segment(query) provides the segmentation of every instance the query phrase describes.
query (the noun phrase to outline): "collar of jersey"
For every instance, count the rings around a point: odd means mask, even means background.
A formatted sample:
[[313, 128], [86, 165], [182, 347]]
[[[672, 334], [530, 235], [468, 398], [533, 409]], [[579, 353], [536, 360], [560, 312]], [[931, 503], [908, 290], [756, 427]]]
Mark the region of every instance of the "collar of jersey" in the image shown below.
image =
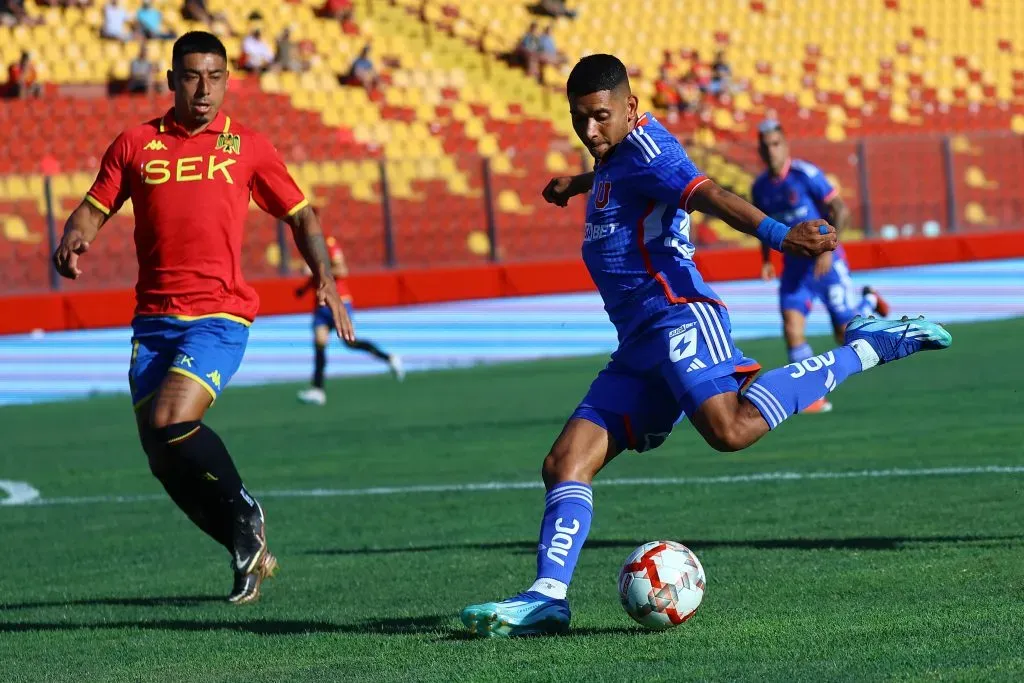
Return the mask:
[[783, 173], [779, 177], [775, 177], [769, 173], [769, 177], [770, 177], [773, 183], [778, 184], [784, 181], [788, 176], [791, 169], [792, 160], [790, 157], [787, 161], [783, 169]]
[[[174, 109], [172, 106], [159, 121], [159, 132], [176, 134], [188, 137], [188, 133], [178, 123], [174, 115]], [[219, 111], [215, 118], [203, 132], [220, 133], [225, 133], [229, 132], [231, 124], [231, 119], [223, 111]]]
[[[646, 126], [653, 118], [648, 111], [638, 116], [637, 122], [627, 135], [638, 127]], [[599, 166], [606, 164], [611, 157], [618, 148], [621, 143], [620, 143], [608, 149], [608, 152], [603, 159], [596, 159], [594, 166], [595, 170]]]

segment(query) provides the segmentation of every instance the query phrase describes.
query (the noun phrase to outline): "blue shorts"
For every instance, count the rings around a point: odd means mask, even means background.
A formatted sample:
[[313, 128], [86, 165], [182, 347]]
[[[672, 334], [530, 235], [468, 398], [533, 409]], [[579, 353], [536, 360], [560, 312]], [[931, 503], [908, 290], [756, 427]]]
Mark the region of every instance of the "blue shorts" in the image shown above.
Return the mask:
[[153, 396], [168, 373], [182, 374], [196, 381], [206, 389], [215, 400], [239, 368], [245, 351], [249, 332], [249, 326], [228, 318], [210, 317], [188, 320], [167, 316], [138, 316], [133, 321], [132, 353], [129, 371], [129, 381], [133, 404], [136, 408]]
[[667, 438], [675, 425], [688, 414], [693, 415], [704, 401], [718, 394], [739, 391], [761, 368], [757, 362], [744, 356], [734, 345], [731, 338], [731, 323], [725, 308], [713, 303], [692, 303], [672, 306], [664, 312], [651, 328], [634, 340], [628, 340], [614, 352], [609, 363], [599, 374], [571, 417], [589, 420], [607, 430], [620, 447], [642, 452], [660, 446]]
[[848, 265], [841, 256], [834, 255], [832, 269], [821, 278], [814, 278], [813, 264], [803, 269], [788, 268], [784, 270], [780, 282], [780, 307], [782, 311], [793, 310], [807, 316], [810, 312], [816, 299], [824, 303], [834, 326], [845, 325], [858, 314], [861, 298], [852, 281]]
[[[319, 306], [314, 310], [313, 317], [313, 327], [325, 326], [333, 330], [335, 326], [332, 312], [329, 306]], [[344, 301], [345, 308], [350, 318], [354, 316], [354, 307], [351, 301]]]

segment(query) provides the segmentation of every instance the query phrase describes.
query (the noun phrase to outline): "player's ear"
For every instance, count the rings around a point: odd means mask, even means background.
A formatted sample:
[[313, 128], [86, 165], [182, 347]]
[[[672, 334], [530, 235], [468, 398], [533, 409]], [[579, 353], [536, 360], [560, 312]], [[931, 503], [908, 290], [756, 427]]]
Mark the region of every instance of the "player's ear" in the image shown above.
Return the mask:
[[176, 89], [174, 83], [174, 74], [173, 70], [169, 69], [166, 73], [167, 85], [169, 91], [174, 92]]
[[630, 120], [632, 120], [636, 118], [638, 114], [638, 99], [635, 95], [630, 94], [627, 100], [627, 114]]

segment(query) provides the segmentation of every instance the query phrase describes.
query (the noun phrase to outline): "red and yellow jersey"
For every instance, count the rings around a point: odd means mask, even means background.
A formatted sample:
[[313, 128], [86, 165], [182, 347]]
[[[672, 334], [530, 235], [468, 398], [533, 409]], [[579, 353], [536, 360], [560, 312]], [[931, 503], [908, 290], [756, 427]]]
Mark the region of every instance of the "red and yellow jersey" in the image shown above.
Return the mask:
[[259, 306], [258, 294], [244, 281], [241, 269], [241, 252], [244, 227], [251, 197], [261, 209], [276, 217], [290, 216], [307, 205], [305, 197], [288, 172], [276, 148], [263, 136], [233, 121], [221, 111], [205, 131], [190, 137], [177, 123], [172, 109], [160, 118], [126, 130], [117, 137], [105, 153], [96, 179], [85, 200], [108, 215], [115, 213], [128, 199], [132, 200], [135, 222], [134, 238], [139, 266], [136, 314], [191, 317], [221, 314], [253, 321]]

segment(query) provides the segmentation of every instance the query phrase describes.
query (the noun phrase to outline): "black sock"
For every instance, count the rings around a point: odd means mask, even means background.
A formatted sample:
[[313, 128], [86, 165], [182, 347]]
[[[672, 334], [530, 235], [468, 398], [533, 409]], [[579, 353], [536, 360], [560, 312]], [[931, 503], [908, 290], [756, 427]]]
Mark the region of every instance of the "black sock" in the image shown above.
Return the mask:
[[169, 457], [161, 452], [149, 453], [152, 473], [161, 483], [172, 500], [187, 516], [195, 525], [228, 550], [233, 551], [232, 523], [222, 512], [223, 507], [219, 499], [213, 499], [209, 496], [205, 496], [195, 487], [195, 476], [183, 470], [191, 468], [177, 468], [170, 461]]
[[179, 472], [191, 476], [193, 486], [209, 499], [219, 500], [225, 513], [235, 520], [251, 512], [255, 503], [244, 487], [239, 474], [222, 440], [212, 429], [197, 421], [172, 424], [164, 428], [154, 430], [156, 438], [163, 443], [169, 458], [180, 462]]
[[315, 345], [315, 361], [313, 381], [313, 386], [322, 389], [324, 385], [324, 374], [326, 363], [326, 351], [325, 346]]
[[371, 354], [377, 358], [386, 361], [390, 361], [390, 355], [382, 350], [372, 342], [363, 340], [357, 340], [352, 342], [347, 343], [347, 346], [352, 349], [366, 352]]

